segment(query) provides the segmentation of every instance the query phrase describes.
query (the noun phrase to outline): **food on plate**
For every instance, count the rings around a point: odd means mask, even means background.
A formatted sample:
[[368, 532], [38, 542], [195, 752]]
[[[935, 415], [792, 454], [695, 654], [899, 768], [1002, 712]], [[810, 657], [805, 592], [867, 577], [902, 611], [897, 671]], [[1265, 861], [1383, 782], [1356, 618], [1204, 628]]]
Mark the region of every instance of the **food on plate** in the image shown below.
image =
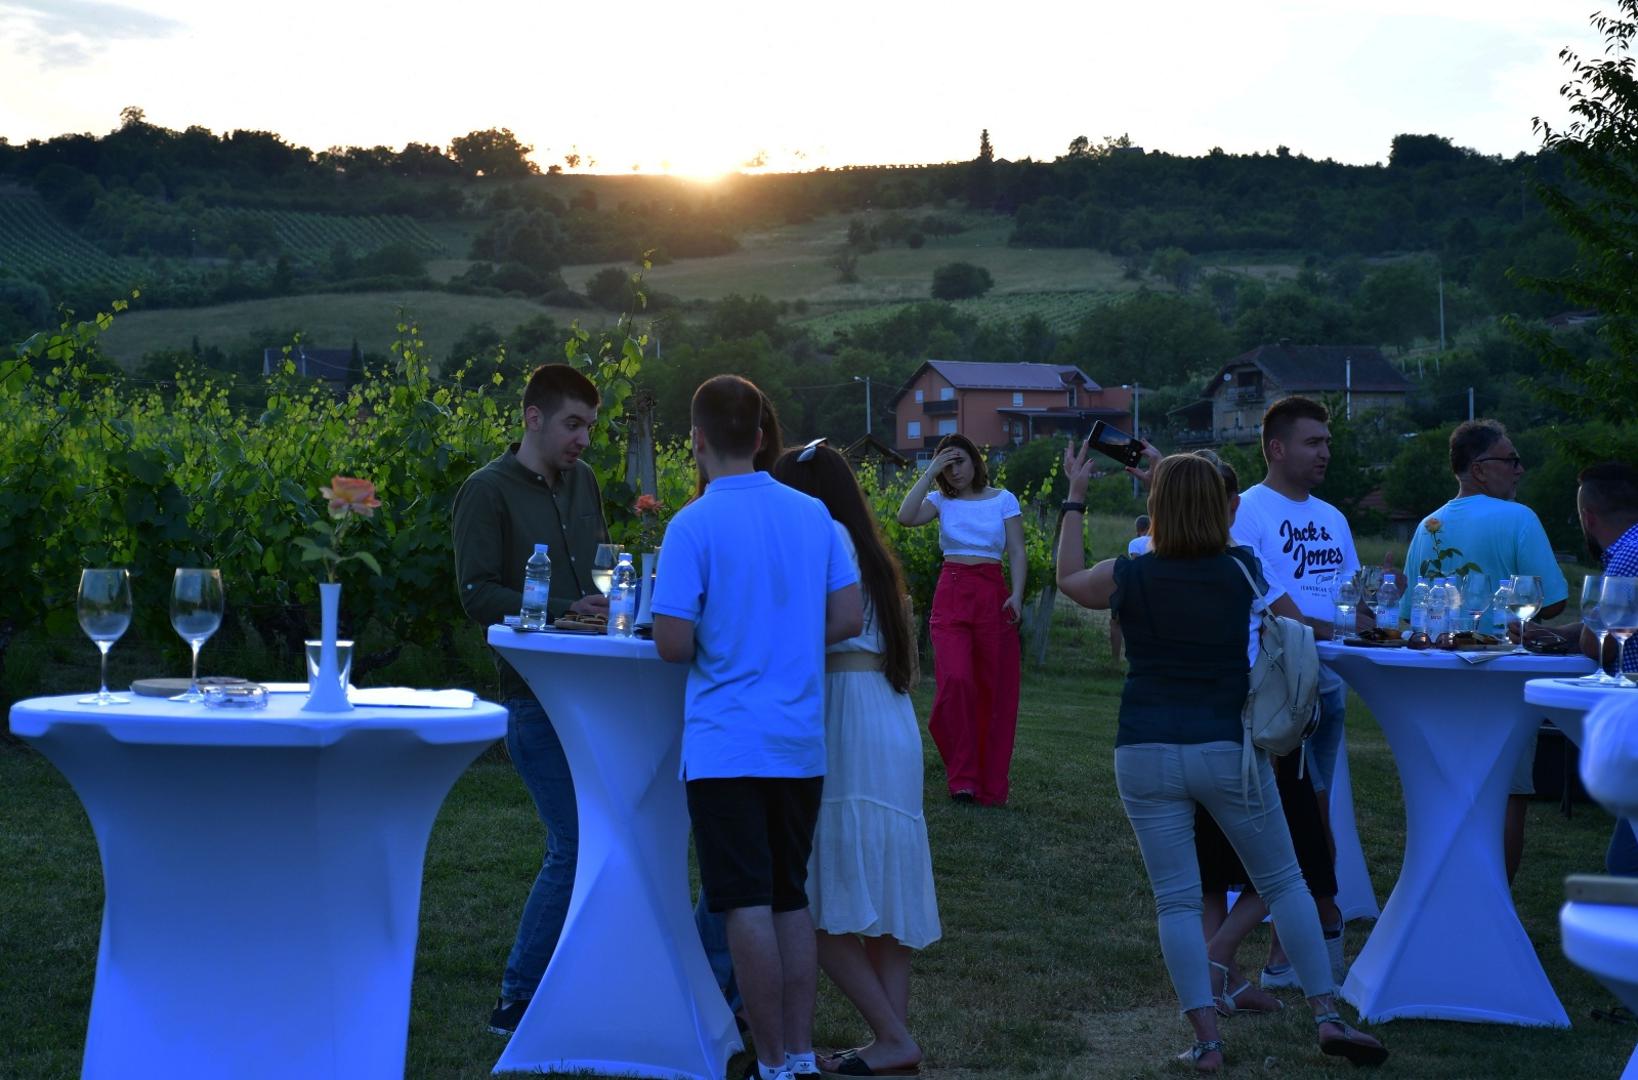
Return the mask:
[[603, 613], [578, 614], [570, 613], [556, 620], [553, 625], [558, 629], [588, 632], [594, 631], [603, 632], [607, 631], [607, 615]]

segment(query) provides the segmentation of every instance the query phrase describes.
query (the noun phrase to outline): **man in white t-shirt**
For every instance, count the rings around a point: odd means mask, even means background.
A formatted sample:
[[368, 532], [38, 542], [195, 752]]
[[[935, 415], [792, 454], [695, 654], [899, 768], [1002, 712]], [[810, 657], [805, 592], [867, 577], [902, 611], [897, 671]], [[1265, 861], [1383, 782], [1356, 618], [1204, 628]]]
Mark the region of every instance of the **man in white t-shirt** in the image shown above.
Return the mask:
[[754, 469], [753, 460], [761, 441], [761, 393], [739, 376], [722, 375], [702, 383], [692, 400], [692, 450], [708, 485], [704, 494], [675, 515], [667, 531], [655, 587], [653, 640], [662, 660], [689, 664], [681, 761], [703, 890], [712, 911], [725, 912], [729, 947], [758, 1059], [746, 1075], [753, 1080], [782, 1080], [819, 1074], [811, 1042], [817, 978], [815, 933], [807, 910], [806, 875], [826, 764], [824, 733], [824, 649], [860, 633], [863, 621], [857, 573], [824, 505]]
[[[1311, 493], [1325, 478], [1330, 458], [1329, 413], [1321, 403], [1295, 395], [1272, 404], [1263, 417], [1262, 443], [1267, 469], [1266, 479], [1243, 493], [1232, 533], [1237, 542], [1250, 546], [1259, 556], [1272, 592], [1285, 592], [1295, 603], [1304, 621], [1315, 627], [1317, 639], [1328, 639], [1333, 635], [1334, 599], [1338, 587], [1358, 570], [1359, 563], [1349, 523], [1339, 510]], [[1323, 824], [1329, 835], [1329, 790], [1344, 729], [1346, 684], [1326, 667], [1321, 669], [1319, 725], [1307, 745], [1311, 775]], [[1281, 986], [1281, 972], [1264, 971], [1263, 986]], [[1324, 925], [1327, 936], [1340, 935], [1340, 925]]]

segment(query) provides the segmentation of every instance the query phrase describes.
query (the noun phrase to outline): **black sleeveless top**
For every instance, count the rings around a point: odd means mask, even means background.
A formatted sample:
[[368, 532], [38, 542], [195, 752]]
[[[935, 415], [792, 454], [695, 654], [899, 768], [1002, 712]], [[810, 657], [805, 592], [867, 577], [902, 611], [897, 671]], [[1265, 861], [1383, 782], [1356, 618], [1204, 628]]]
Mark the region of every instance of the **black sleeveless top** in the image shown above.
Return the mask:
[[1152, 554], [1116, 560], [1114, 571], [1116, 589], [1109, 607], [1119, 619], [1129, 663], [1120, 706], [1116, 746], [1141, 743], [1194, 744], [1217, 741], [1242, 742], [1242, 713], [1249, 689], [1249, 629], [1254, 593], [1234, 560], [1243, 562], [1264, 590], [1259, 563], [1248, 548], [1233, 548], [1231, 553], [1196, 559], [1164, 559]]

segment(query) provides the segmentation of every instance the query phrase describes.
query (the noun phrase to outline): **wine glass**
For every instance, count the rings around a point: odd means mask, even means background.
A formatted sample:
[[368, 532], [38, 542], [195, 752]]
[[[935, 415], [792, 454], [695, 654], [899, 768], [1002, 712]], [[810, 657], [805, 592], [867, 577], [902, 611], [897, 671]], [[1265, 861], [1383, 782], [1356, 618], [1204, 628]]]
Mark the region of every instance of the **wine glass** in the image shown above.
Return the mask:
[[1463, 578], [1460, 589], [1464, 610], [1472, 623], [1472, 631], [1476, 636], [1480, 631], [1480, 619], [1491, 602], [1491, 592], [1490, 581], [1487, 575], [1478, 571], [1471, 571]]
[[1540, 577], [1531, 575], [1513, 575], [1509, 580], [1509, 596], [1506, 607], [1520, 621], [1520, 642], [1514, 653], [1527, 653], [1524, 645], [1529, 627], [1529, 622], [1541, 608], [1543, 595]]
[[128, 629], [132, 613], [132, 603], [128, 569], [87, 569], [82, 572], [77, 599], [77, 616], [82, 629], [98, 647], [101, 655], [100, 690], [96, 695], [80, 699], [79, 704], [102, 706], [129, 703], [129, 699], [113, 695], [108, 691], [106, 670], [108, 650]]
[[1575, 680], [1578, 684], [1591, 685], [1613, 685], [1619, 680], [1607, 674], [1603, 664], [1604, 646], [1608, 633], [1600, 606], [1601, 596], [1604, 579], [1602, 575], [1586, 575], [1580, 597], [1580, 613], [1583, 626], [1597, 634], [1598, 646], [1597, 651], [1598, 667], [1595, 673]]
[[617, 564], [619, 551], [618, 545], [610, 543], [598, 544], [592, 567], [592, 582], [599, 592], [606, 596], [609, 592], [612, 584], [612, 574]]
[[205, 700], [199, 688], [197, 670], [199, 653], [202, 646], [219, 628], [224, 612], [224, 594], [219, 569], [180, 568], [175, 571], [171, 599], [171, 621], [174, 629], [192, 649], [192, 670], [190, 688], [187, 692], [173, 697], [172, 701], [197, 702]]
[[[1619, 644], [1618, 656], [1624, 660], [1626, 643], [1638, 629], [1638, 578], [1605, 576], [1600, 593], [1599, 610], [1609, 635], [1615, 637]], [[1618, 659], [1617, 666], [1618, 676], [1609, 685], [1627, 688], [1638, 688], [1638, 684], [1628, 678], [1623, 670], [1624, 665]]]

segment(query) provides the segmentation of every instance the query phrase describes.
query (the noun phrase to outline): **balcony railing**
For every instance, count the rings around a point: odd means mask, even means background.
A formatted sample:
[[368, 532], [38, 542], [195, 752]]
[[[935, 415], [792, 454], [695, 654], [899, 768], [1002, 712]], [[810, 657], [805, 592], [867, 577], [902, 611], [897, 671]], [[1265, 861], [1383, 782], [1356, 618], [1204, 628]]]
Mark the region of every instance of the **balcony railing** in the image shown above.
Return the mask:
[[1208, 430], [1190, 430], [1181, 432], [1177, 436], [1177, 443], [1181, 446], [1196, 446], [1210, 443], [1216, 441], [1214, 434]]
[[1230, 396], [1230, 400], [1236, 403], [1258, 403], [1264, 400], [1264, 390], [1262, 386], [1234, 387]]
[[957, 411], [957, 402], [953, 399], [946, 400], [931, 400], [923, 402], [923, 414], [929, 416], [944, 415], [954, 415]]

